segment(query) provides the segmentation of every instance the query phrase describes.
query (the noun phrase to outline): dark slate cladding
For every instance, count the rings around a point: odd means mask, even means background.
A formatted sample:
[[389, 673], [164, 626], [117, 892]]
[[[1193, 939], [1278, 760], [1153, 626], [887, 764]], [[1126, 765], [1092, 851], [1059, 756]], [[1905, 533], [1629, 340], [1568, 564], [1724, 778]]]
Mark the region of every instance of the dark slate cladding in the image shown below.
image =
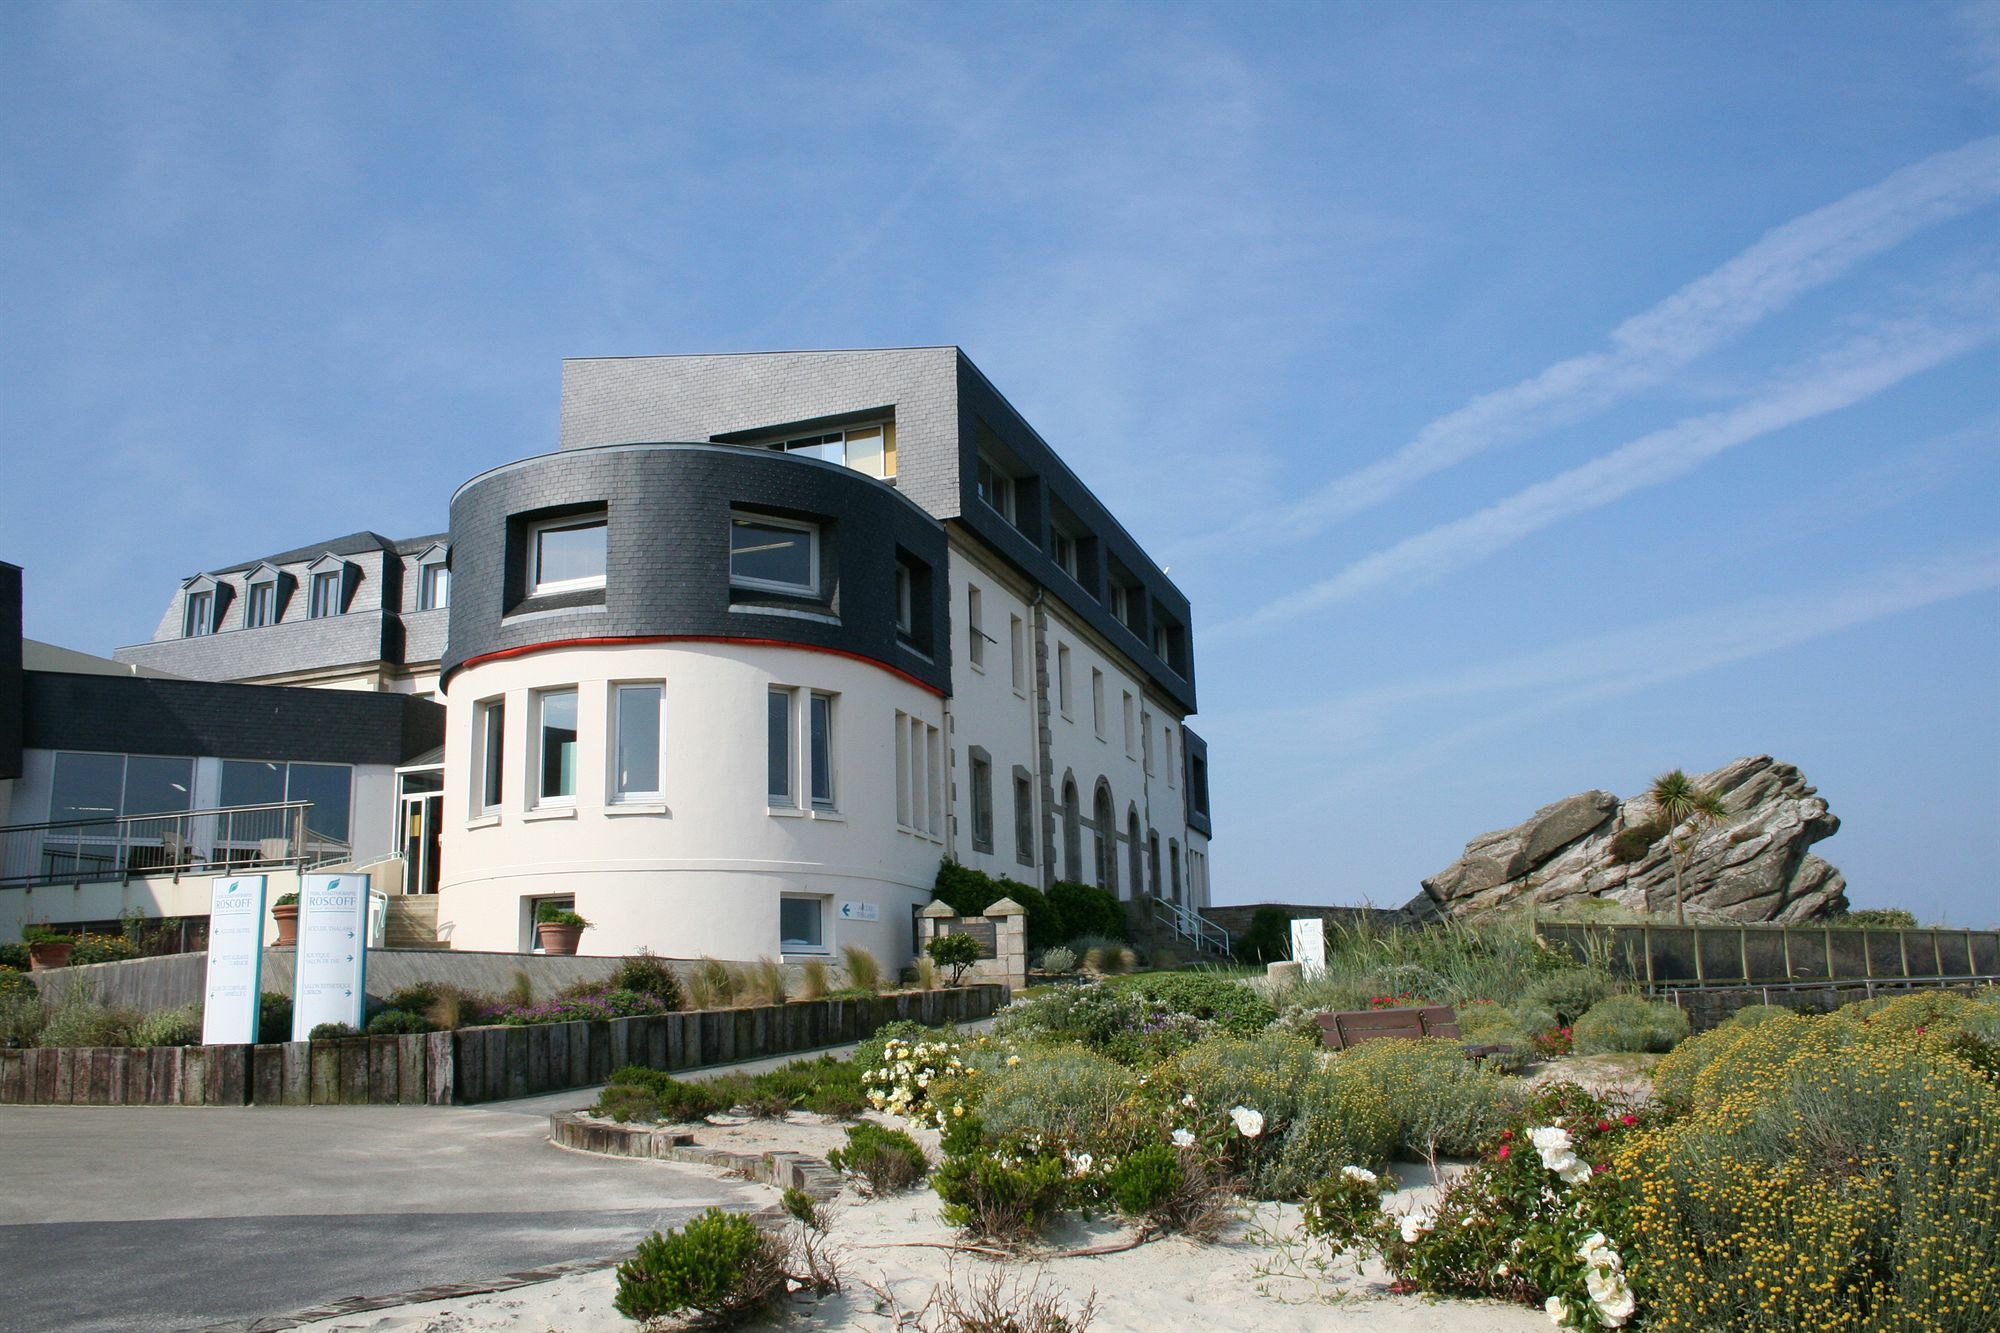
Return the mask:
[[30, 671], [25, 673], [24, 744], [32, 748], [380, 765], [402, 764], [443, 745], [445, 709], [430, 700], [400, 694]]
[[[579, 447], [510, 464], [473, 478], [454, 495], [451, 511], [453, 585], [444, 679], [469, 660], [497, 652], [579, 640], [684, 636], [778, 641], [845, 652], [885, 664], [945, 693], [950, 685], [949, 637], [940, 631], [914, 651], [897, 634], [895, 576], [898, 551], [932, 570], [928, 615], [914, 615], [918, 631], [947, 625], [946, 537], [940, 524], [888, 485], [842, 466], [802, 457], [724, 445], [664, 443]], [[821, 597], [792, 598], [731, 588], [729, 573], [730, 512], [738, 508], [819, 523]], [[604, 592], [524, 601], [524, 526], [536, 518], [599, 510], [607, 516], [607, 577]], [[789, 613], [836, 616], [838, 624]]]
[[[1197, 711], [1193, 658], [1193, 626], [1189, 600], [983, 374], [962, 353], [958, 359], [959, 462], [960, 500], [957, 518], [1061, 600], [1064, 604], [1147, 673], [1153, 683], [1190, 713]], [[1179, 623], [1186, 675], [1179, 674], [1154, 654], [1149, 633], [1138, 633], [1110, 614], [1106, 574], [1108, 556], [1120, 562], [1145, 588], [1143, 626], [1150, 627], [1155, 602]], [[1032, 484], [1016, 486], [1017, 527], [984, 503], [976, 493], [979, 441], [982, 425], [1034, 475]], [[1055, 502], [1067, 507], [1095, 538], [1080, 585], [1048, 553]]]
[[1186, 811], [1185, 820], [1189, 828], [1206, 836], [1212, 836], [1212, 799], [1209, 794], [1211, 779], [1208, 769], [1208, 744], [1202, 737], [1183, 725], [1181, 729], [1183, 774], [1182, 788], [1185, 794]]
[[23, 671], [22, 667], [23, 585], [21, 567], [0, 561], [0, 779], [18, 778], [22, 771], [22, 711]]

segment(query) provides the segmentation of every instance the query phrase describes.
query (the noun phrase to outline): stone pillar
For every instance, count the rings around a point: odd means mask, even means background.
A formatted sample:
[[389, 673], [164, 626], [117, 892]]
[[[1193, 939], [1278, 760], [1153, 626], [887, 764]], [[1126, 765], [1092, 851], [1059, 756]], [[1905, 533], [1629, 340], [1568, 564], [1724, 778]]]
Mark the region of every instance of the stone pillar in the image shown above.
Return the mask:
[[994, 923], [995, 957], [991, 962], [994, 969], [980, 979], [1000, 981], [1017, 990], [1025, 987], [1027, 976], [1027, 955], [1025, 941], [1026, 909], [1010, 898], [1004, 897], [989, 905], [983, 916]]

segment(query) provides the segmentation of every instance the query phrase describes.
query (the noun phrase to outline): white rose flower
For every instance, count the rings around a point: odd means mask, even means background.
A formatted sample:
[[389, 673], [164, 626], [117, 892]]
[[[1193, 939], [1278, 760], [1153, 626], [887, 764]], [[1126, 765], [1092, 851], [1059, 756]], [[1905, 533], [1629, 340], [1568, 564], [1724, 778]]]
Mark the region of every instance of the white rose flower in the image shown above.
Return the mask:
[[1091, 1169], [1094, 1159], [1090, 1153], [1077, 1153], [1072, 1159], [1073, 1172], [1076, 1176], [1081, 1177], [1088, 1175]]
[[1172, 1133], [1171, 1138], [1175, 1147], [1184, 1148], [1193, 1146], [1196, 1141], [1195, 1134], [1184, 1128], [1176, 1128]]
[[1368, 1169], [1353, 1165], [1346, 1165], [1341, 1170], [1342, 1176], [1369, 1185], [1377, 1184], [1378, 1176]]
[[1190, 1109], [1196, 1106], [1196, 1100], [1192, 1094], [1184, 1094], [1181, 1099], [1181, 1105]]
[[1570, 1154], [1572, 1141], [1568, 1132], [1558, 1127], [1538, 1127], [1530, 1131], [1530, 1139], [1545, 1166], [1552, 1170], [1557, 1169], [1556, 1161]]
[[1601, 1320], [1609, 1327], [1619, 1327], [1629, 1320], [1636, 1308], [1636, 1301], [1621, 1274], [1607, 1269], [1594, 1268], [1586, 1275], [1586, 1288]]
[[1590, 1179], [1594, 1173], [1590, 1164], [1572, 1155], [1566, 1155], [1563, 1161], [1553, 1168], [1562, 1180], [1571, 1185], [1579, 1185]]
[[1550, 1296], [1545, 1303], [1545, 1312], [1552, 1321], [1559, 1326], [1567, 1325], [1569, 1317], [1567, 1306], [1559, 1296]]
[[1247, 1138], [1257, 1138], [1262, 1132], [1265, 1125], [1265, 1118], [1261, 1112], [1240, 1105], [1230, 1109], [1229, 1114], [1239, 1134]]
[[1602, 1232], [1594, 1232], [1584, 1240], [1578, 1252], [1578, 1257], [1591, 1267], [1605, 1269], [1614, 1273], [1622, 1270], [1622, 1258]]
[[1400, 1224], [1400, 1233], [1405, 1243], [1415, 1243], [1420, 1237], [1433, 1229], [1434, 1218], [1427, 1210], [1419, 1209], [1403, 1215]]

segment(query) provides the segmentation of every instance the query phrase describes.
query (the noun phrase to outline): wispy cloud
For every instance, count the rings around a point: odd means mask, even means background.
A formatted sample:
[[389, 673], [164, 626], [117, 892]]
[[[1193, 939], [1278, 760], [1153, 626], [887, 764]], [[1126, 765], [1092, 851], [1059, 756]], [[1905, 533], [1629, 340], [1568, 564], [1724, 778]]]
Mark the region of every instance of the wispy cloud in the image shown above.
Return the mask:
[[1203, 547], [1235, 540], [1245, 533], [1301, 539], [1395, 496], [1414, 483], [1477, 454], [1581, 417], [1656, 383], [1815, 288], [1825, 285], [1925, 228], [1964, 214], [2000, 196], [2000, 135], [1927, 158], [1843, 199], [1774, 228], [1748, 249], [1612, 331], [1607, 348], [1555, 363], [1531, 378], [1473, 400], [1430, 423], [1388, 457], [1337, 478], [1302, 499], [1253, 514], [1197, 543]]
[[1964, 39], [1968, 59], [1973, 68], [1972, 81], [1994, 92], [2000, 93], [2000, 0], [1972, 0], [1957, 11], [1956, 20]]
[[[1212, 636], [1229, 637], [1282, 624], [1319, 608], [1387, 586], [1424, 584], [1483, 558], [1565, 518], [1607, 505], [1639, 490], [1680, 477], [1723, 452], [1783, 428], [1846, 408], [1907, 378], [1964, 353], [2000, 333], [2000, 326], [1990, 314], [1975, 321], [1946, 324], [1928, 319], [1903, 320], [1848, 343], [1740, 406], [1682, 421], [1642, 437], [1550, 479], [1528, 487], [1474, 514], [1437, 526], [1349, 564], [1333, 576], [1214, 629]], [[1993, 302], [1993, 282], [1980, 283], [1974, 302]]]

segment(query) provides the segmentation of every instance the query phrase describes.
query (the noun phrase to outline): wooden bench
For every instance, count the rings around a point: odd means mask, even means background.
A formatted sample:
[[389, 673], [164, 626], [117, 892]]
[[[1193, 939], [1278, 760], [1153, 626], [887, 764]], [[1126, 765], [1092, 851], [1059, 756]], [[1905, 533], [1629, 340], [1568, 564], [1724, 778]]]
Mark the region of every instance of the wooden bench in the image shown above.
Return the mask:
[[1421, 1006], [1338, 1012], [1324, 1012], [1317, 1015], [1325, 1047], [1330, 1050], [1342, 1050], [1367, 1041], [1396, 1038], [1447, 1037], [1455, 1040], [1460, 1037], [1455, 1012], [1450, 1006]]

